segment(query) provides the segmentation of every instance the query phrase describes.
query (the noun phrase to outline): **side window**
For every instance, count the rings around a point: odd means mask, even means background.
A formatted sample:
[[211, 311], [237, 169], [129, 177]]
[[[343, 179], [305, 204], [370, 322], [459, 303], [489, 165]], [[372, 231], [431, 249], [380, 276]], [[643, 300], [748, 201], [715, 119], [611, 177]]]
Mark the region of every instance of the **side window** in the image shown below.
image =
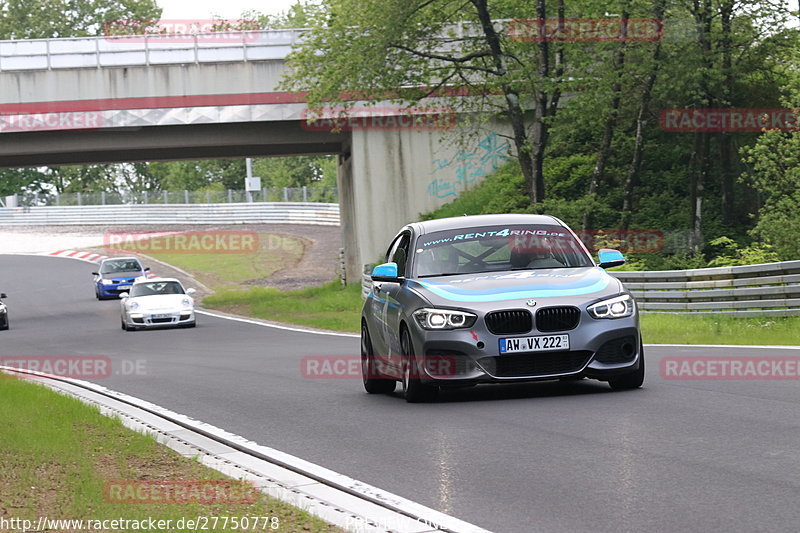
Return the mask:
[[388, 261], [397, 263], [398, 267], [398, 276], [405, 277], [408, 258], [408, 252], [410, 241], [410, 234], [406, 232], [399, 236], [392, 246], [388, 257]]

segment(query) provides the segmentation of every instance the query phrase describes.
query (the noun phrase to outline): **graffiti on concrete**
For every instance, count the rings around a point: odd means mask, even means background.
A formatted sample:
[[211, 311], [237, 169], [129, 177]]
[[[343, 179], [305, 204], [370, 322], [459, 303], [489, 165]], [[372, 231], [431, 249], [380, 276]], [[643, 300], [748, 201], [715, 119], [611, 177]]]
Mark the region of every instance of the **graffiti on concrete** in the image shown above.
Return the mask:
[[452, 158], [438, 158], [433, 161], [433, 169], [431, 174], [434, 178], [428, 185], [428, 195], [437, 198], [456, 197], [472, 183], [495, 171], [504, 162], [509, 158], [509, 141], [501, 139], [496, 133], [491, 133], [477, 142], [474, 146], [456, 151]]

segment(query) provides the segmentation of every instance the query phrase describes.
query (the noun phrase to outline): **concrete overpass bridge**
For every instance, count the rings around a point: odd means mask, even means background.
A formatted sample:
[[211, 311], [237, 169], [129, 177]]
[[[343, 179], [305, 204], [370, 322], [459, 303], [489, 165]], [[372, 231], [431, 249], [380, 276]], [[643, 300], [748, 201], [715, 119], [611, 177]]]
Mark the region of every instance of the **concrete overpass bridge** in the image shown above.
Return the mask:
[[[343, 235], [349, 280], [358, 280], [362, 264], [375, 261], [397, 228], [447, 201], [499, 166], [509, 156], [509, 143], [490, 128], [480, 133], [469, 147], [458, 147], [449, 142], [449, 133], [438, 129], [411, 129], [385, 122], [386, 128], [360, 128], [334, 133], [306, 125], [307, 109], [303, 95], [280, 90], [277, 86], [286, 68], [285, 59], [293, 44], [302, 38], [302, 30], [279, 30], [172, 36], [138, 36], [10, 41], [0, 42], [0, 167], [261, 156], [336, 154], [339, 161], [338, 181]], [[370, 115], [391, 116], [395, 111], [380, 107]]]

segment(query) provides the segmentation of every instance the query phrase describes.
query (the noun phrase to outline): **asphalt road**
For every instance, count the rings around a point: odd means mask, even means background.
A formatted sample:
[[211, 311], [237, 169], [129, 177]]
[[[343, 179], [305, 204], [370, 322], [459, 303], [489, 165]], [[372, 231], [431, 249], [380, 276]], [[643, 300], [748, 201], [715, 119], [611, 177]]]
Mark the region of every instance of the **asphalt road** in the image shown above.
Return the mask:
[[673, 381], [659, 377], [659, 359], [669, 355], [800, 355], [800, 351], [770, 351], [753, 349], [649, 348], [647, 380], [642, 390], [612, 393], [606, 384], [592, 381], [491, 386], [444, 393], [439, 403], [409, 405], [398, 396], [368, 396], [357, 379], [309, 379], [300, 373], [303, 356], [357, 356], [358, 339], [298, 333], [201, 316], [196, 329], [124, 332], [119, 327], [118, 302], [94, 300], [89, 264], [55, 257], [0, 256], [0, 291], [8, 292], [12, 330], [0, 332], [0, 357], [102, 355], [112, 358], [116, 373], [138, 360], [144, 375], [115, 375], [93, 380], [107, 387], [142, 398], [356, 478], [497, 532], [744, 531], [795, 531], [800, 523], [800, 388], [797, 381]]

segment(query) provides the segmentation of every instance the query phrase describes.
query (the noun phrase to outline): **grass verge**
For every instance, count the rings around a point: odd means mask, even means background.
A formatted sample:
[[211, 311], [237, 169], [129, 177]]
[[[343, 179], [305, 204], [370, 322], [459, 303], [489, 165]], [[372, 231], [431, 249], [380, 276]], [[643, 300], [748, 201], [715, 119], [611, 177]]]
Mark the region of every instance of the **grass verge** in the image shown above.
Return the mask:
[[361, 287], [354, 284], [343, 288], [340, 281], [333, 281], [324, 285], [285, 292], [269, 287], [255, 287], [247, 289], [222, 290], [204, 299], [204, 306], [246, 316], [324, 329], [352, 332], [358, 332], [360, 328], [360, 312], [363, 302], [361, 298]]
[[[253, 250], [243, 248], [226, 251], [220, 248], [198, 253], [190, 253], [191, 246], [187, 245], [185, 250], [167, 252], [162, 250], [177, 249], [174, 237], [168, 236], [145, 239], [121, 247], [119, 251], [124, 254], [126, 248], [144, 253], [158, 260], [191, 273], [198, 280], [210, 288], [230, 288], [248, 281], [266, 278], [279, 270], [295, 266], [302, 257], [305, 246], [303, 239], [282, 234], [258, 233], [258, 246]], [[220, 235], [224, 238], [228, 233], [238, 237], [237, 232], [211, 232], [206, 232], [209, 236]], [[187, 242], [191, 243], [192, 232], [188, 232]], [[201, 236], [203, 232], [194, 232]]]
[[[277, 517], [264, 530], [277, 522], [280, 531], [337, 532], [341, 530], [298, 509], [262, 495], [253, 503], [178, 504], [174, 503], [122, 503], [111, 501], [106, 491], [106, 483], [221, 480], [228, 478], [157, 443], [155, 438], [126, 429], [119, 420], [101, 415], [98, 410], [75, 399], [54, 392], [36, 383], [0, 374], [0, 465], [0, 517], [6, 519], [31, 520], [36, 525], [40, 517], [56, 520], [172, 520], [172, 526], [161, 531], [194, 531], [199, 528], [177, 527], [180, 519], [195, 519], [199, 517], [250, 517], [252, 528], [252, 517]], [[84, 530], [109, 530], [112, 526], [100, 528], [70, 526], [63, 523], [44, 528], [51, 531]], [[224, 529], [221, 520], [214, 529], [209, 521], [209, 531], [230, 531], [230, 524]], [[143, 529], [130, 525], [122, 530]]]
[[[223, 291], [205, 299], [204, 303], [209, 307], [243, 315], [319, 328], [351, 332], [358, 332], [360, 325], [360, 311], [363, 304], [360, 294], [360, 287], [349, 286], [343, 289], [337, 281], [322, 286], [287, 292], [283, 292], [270, 288], [257, 288]], [[752, 318], [742, 318], [722, 316], [646, 313], [640, 318], [644, 342], [652, 344], [715, 344], [800, 345], [800, 317]]]
[[800, 317], [778, 317], [744, 318], [725, 316], [698, 315], [685, 313], [679, 314], [646, 313], [641, 316], [642, 337], [646, 343], [659, 344], [740, 344], [763, 345], [800, 345]]

